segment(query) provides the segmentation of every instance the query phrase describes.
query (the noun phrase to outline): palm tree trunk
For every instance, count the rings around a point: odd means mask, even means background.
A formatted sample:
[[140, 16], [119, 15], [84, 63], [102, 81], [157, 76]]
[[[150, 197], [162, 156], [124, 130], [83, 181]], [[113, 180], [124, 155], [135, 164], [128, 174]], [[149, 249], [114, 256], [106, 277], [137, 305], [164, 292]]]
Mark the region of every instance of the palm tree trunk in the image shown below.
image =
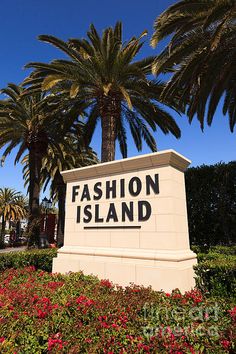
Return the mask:
[[1, 232], [1, 236], [0, 243], [3, 247], [4, 243], [4, 238], [5, 232], [6, 222], [4, 216], [5, 215], [2, 215], [2, 219]]
[[30, 171], [29, 194], [29, 212], [28, 235], [28, 247], [33, 245], [37, 246], [39, 245], [40, 225], [40, 210], [39, 206], [40, 188], [40, 174], [42, 163], [42, 154], [34, 148], [29, 148], [29, 167]]
[[21, 230], [21, 225], [20, 220], [17, 220], [16, 225], [16, 240], [17, 242], [20, 236]]
[[101, 162], [106, 162], [115, 160], [115, 145], [117, 134], [117, 120], [120, 119], [121, 109], [121, 102], [115, 98], [111, 99], [104, 96], [100, 103], [101, 116], [102, 136], [101, 160]]
[[57, 171], [55, 176], [56, 180], [57, 187], [58, 193], [58, 214], [57, 233], [57, 243], [58, 247], [62, 247], [64, 243], [64, 236], [65, 216], [65, 209], [66, 189], [66, 184], [65, 184], [61, 175], [60, 172]]
[[101, 162], [106, 162], [115, 160], [115, 150], [116, 130], [116, 121], [114, 116], [105, 116], [103, 117], [102, 118], [102, 145], [101, 158]]

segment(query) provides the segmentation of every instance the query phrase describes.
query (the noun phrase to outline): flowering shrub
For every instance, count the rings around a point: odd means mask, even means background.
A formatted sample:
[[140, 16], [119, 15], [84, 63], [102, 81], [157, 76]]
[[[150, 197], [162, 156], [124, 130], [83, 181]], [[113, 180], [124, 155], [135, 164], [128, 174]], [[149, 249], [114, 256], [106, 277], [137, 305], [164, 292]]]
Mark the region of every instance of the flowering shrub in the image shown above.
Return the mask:
[[[216, 296], [228, 298], [236, 296], [236, 246], [227, 247], [223, 246], [217, 246], [209, 248], [208, 253], [198, 253], [198, 265], [195, 266], [195, 272], [197, 276], [196, 283], [197, 287], [203, 292], [212, 296]], [[45, 271], [51, 272], [53, 258], [57, 256], [57, 249], [42, 249], [40, 250], [28, 250], [20, 252], [13, 252], [0, 254], [0, 272], [9, 268], [19, 268], [29, 266], [33, 266], [37, 269], [41, 269]], [[193, 249], [196, 252], [200, 251], [199, 247], [194, 246]], [[104, 285], [106, 284], [106, 280], [104, 280]]]
[[235, 349], [235, 337], [236, 309], [232, 303], [212, 298], [206, 298], [197, 290], [186, 292], [183, 296], [177, 289], [171, 293], [156, 292], [148, 288], [139, 287], [134, 285], [126, 288], [115, 286], [107, 280], [99, 281], [96, 277], [85, 276], [81, 273], [71, 273], [67, 275], [51, 274], [40, 270], [36, 271], [34, 267], [29, 267], [22, 269], [10, 269], [0, 273], [0, 353], [30, 354], [35, 353], [103, 353], [107, 354], [142, 353], [233, 353]]

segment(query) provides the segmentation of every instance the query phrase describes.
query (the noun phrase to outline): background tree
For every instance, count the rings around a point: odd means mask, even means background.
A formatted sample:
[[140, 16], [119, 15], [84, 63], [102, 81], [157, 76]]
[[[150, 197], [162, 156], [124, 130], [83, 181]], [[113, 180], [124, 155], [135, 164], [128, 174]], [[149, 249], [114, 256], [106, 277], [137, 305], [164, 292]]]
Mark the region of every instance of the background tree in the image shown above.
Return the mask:
[[181, 99], [181, 103], [188, 102], [187, 114], [191, 123], [195, 113], [200, 123], [203, 130], [204, 125], [205, 113], [207, 111], [207, 123], [211, 125], [215, 112], [221, 98], [223, 98], [223, 114], [229, 116], [229, 124], [232, 132], [236, 121], [236, 68], [235, 64], [236, 60], [236, 0], [183, 0], [171, 6], [156, 19], [154, 26], [154, 33], [151, 42], [152, 46], [156, 46], [158, 42], [167, 37], [171, 36], [168, 46], [157, 57], [153, 65], [153, 72], [157, 74], [163, 71], [175, 71], [164, 90], [162, 98], [173, 97], [180, 88], [183, 93]]
[[178, 100], [179, 94], [170, 100], [168, 98], [160, 100], [160, 94], [165, 85], [159, 81], [155, 81], [148, 78], [154, 58], [150, 57], [140, 60], [134, 60], [143, 45], [142, 39], [146, 32], [142, 33], [139, 38], [133, 37], [127, 42], [123, 43], [122, 34], [122, 25], [119, 21], [114, 29], [110, 27], [104, 30], [101, 37], [92, 24], [87, 35], [88, 39], [71, 39], [65, 42], [53, 36], [43, 35], [39, 36], [40, 40], [50, 43], [61, 50], [69, 56], [69, 60], [53, 60], [50, 64], [38, 63], [29, 63], [26, 67], [35, 69], [24, 83], [31, 86], [30, 90], [36, 90], [40, 88], [45, 91], [52, 89], [56, 92], [67, 92], [72, 100], [84, 100], [88, 106], [88, 119], [86, 125], [86, 137], [89, 144], [97, 123], [101, 119], [102, 135], [102, 145], [101, 158], [102, 162], [114, 160], [115, 156], [115, 143], [118, 139], [123, 158], [127, 156], [127, 147], [126, 128], [128, 124], [138, 150], [142, 150], [142, 139], [144, 139], [151, 150], [156, 152], [156, 144], [150, 130], [155, 131], [158, 126], [164, 134], [171, 133], [180, 138], [180, 130], [172, 117], [158, 103], [165, 104], [175, 108], [179, 107]]
[[[42, 164], [42, 158], [46, 155], [48, 147], [60, 151], [60, 147], [59, 143], [64, 140], [67, 133], [77, 118], [68, 105], [59, 115], [55, 96], [51, 95], [46, 96], [42, 93], [36, 90], [30, 94], [25, 94], [22, 87], [10, 83], [7, 88], [2, 91], [8, 98], [0, 101], [0, 148], [7, 145], [3, 155], [3, 161], [15, 147], [19, 147], [15, 160], [16, 164], [27, 149], [29, 153], [29, 244], [38, 244], [39, 240], [40, 224], [40, 210], [39, 206], [40, 188], [40, 175]], [[78, 102], [76, 108], [76, 114], [84, 109]], [[80, 105], [80, 110], [77, 106]]]
[[29, 188], [29, 235], [31, 244], [39, 241], [39, 219], [40, 213], [39, 206], [40, 184], [40, 174], [42, 158], [46, 153], [49, 141], [47, 132], [53, 129], [53, 121], [50, 116], [49, 111], [45, 115], [44, 110], [44, 103], [46, 103], [43, 93], [37, 92], [30, 96], [22, 96], [23, 88], [13, 84], [9, 84], [7, 88], [2, 91], [8, 98], [0, 101], [0, 147], [7, 145], [7, 147], [3, 154], [3, 160], [18, 145], [18, 151], [14, 162], [17, 163], [27, 148], [29, 152], [30, 177]]
[[[45, 191], [49, 184], [51, 197], [54, 203], [58, 202], [58, 212], [57, 235], [57, 242], [58, 246], [62, 246], [64, 242], [65, 207], [66, 190], [66, 186], [60, 172], [65, 170], [82, 167], [93, 164], [98, 163], [98, 160], [96, 155], [92, 149], [84, 146], [82, 141], [78, 141], [77, 135], [71, 134], [65, 138], [64, 142], [60, 144], [60, 152], [49, 147], [47, 151], [47, 155], [43, 158], [41, 174], [41, 185], [44, 186], [43, 190]], [[25, 186], [27, 186], [29, 181], [29, 160], [27, 154], [22, 161], [24, 165], [23, 171], [25, 182], [26, 180]], [[78, 129], [82, 135], [83, 125], [80, 121], [76, 130], [78, 133]]]
[[9, 188], [0, 188], [0, 209], [1, 221], [2, 225], [1, 226], [1, 234], [0, 245], [4, 245], [4, 237], [5, 233], [6, 221], [10, 221], [11, 220], [16, 221], [25, 218], [27, 214], [27, 209], [25, 203], [25, 198], [21, 193]]
[[82, 167], [98, 163], [97, 157], [93, 150], [89, 148], [80, 149], [80, 153], [74, 146], [74, 150], [72, 154], [72, 147], [70, 146], [68, 150], [68, 145], [62, 147], [64, 155], [63, 160], [58, 154], [51, 150], [48, 151], [48, 155], [44, 158], [42, 169], [42, 177], [45, 181], [44, 191], [50, 180], [50, 192], [53, 200], [58, 202], [58, 212], [57, 235], [57, 244], [60, 248], [64, 243], [64, 237], [65, 215], [66, 186], [62, 177], [61, 172], [70, 169]]

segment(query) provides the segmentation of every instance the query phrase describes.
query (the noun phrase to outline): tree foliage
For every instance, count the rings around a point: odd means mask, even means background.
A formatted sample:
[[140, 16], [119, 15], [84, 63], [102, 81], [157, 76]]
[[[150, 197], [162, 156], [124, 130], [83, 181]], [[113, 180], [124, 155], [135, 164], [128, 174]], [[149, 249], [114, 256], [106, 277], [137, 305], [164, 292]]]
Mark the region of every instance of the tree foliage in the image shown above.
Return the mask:
[[233, 131], [236, 121], [236, 65], [236, 0], [182, 0], [171, 6], [156, 19], [154, 26], [154, 32], [151, 43], [154, 47], [161, 39], [171, 36], [168, 46], [157, 57], [153, 65], [153, 72], [157, 73], [170, 70], [174, 72], [162, 95], [163, 99], [173, 96], [179, 89], [184, 90], [180, 101], [188, 103], [187, 113], [190, 121], [190, 123], [195, 115], [199, 121], [202, 129], [204, 128], [204, 121], [211, 125], [217, 107], [221, 98], [223, 98], [223, 114], [229, 116], [229, 120], [230, 130]]
[[114, 160], [115, 154], [115, 141], [118, 140], [123, 157], [127, 157], [127, 143], [126, 128], [129, 127], [138, 151], [142, 150], [142, 140], [144, 140], [152, 151], [156, 151], [156, 143], [150, 131], [155, 131], [158, 126], [164, 134], [171, 133], [180, 138], [180, 130], [171, 115], [165, 111], [160, 104], [166, 104], [175, 109], [179, 108], [178, 100], [179, 92], [171, 101], [167, 98], [160, 100], [160, 95], [165, 85], [161, 82], [149, 79], [147, 75], [151, 73], [151, 67], [154, 58], [150, 57], [140, 60], [135, 60], [143, 45], [142, 37], [146, 35], [145, 31], [138, 37], [132, 37], [128, 42], [123, 42], [122, 33], [122, 26], [119, 21], [114, 28], [110, 27], [104, 30], [101, 37], [92, 24], [87, 34], [88, 39], [71, 39], [65, 42], [55, 37], [47, 35], [41, 35], [38, 39], [49, 43], [61, 50], [68, 56], [70, 60], [54, 60], [49, 64], [34, 62], [26, 66], [35, 69], [25, 81], [25, 85], [30, 85], [30, 91], [39, 90], [68, 93], [68, 97], [73, 100], [82, 100], [87, 103], [89, 108], [86, 129], [87, 142], [90, 143], [93, 134], [98, 121], [101, 120], [102, 130], [102, 161]]
[[204, 165], [199, 167], [188, 169], [186, 173], [186, 188], [189, 226], [190, 240], [192, 244], [203, 246], [204, 244], [208, 246], [220, 244], [227, 245], [235, 243], [236, 239], [236, 162], [231, 162], [227, 164], [223, 163], [208, 166]]
[[2, 226], [1, 224], [1, 237], [0, 244], [2, 245], [4, 241], [3, 237], [4, 237], [6, 221], [11, 221], [9, 220], [15, 221], [20, 220], [26, 217], [27, 213], [27, 203], [26, 199], [21, 193], [14, 190], [15, 189], [7, 188], [0, 188], [0, 213]]
[[6, 99], [0, 100], [0, 148], [5, 147], [3, 154], [2, 163], [15, 147], [18, 149], [16, 154], [15, 163], [19, 161], [24, 153], [28, 150], [29, 156], [29, 236], [30, 242], [37, 243], [39, 239], [40, 219], [39, 198], [41, 185], [40, 185], [42, 162], [43, 157], [47, 154], [48, 147], [54, 150], [60, 156], [64, 156], [59, 143], [64, 141], [67, 134], [71, 131], [78, 133], [76, 125], [78, 114], [83, 112], [84, 107], [83, 103], [78, 102], [72, 108], [66, 100], [63, 112], [58, 104], [61, 100], [61, 96], [46, 95], [39, 90], [30, 93], [26, 93], [22, 87], [10, 83], [7, 88], [1, 91], [6, 95]]
[[[57, 235], [57, 243], [59, 246], [63, 245], [64, 239], [65, 208], [66, 188], [61, 172], [67, 170], [86, 166], [98, 163], [97, 155], [95, 153], [91, 148], [85, 146], [80, 138], [83, 134], [84, 125], [81, 121], [74, 125], [74, 129], [69, 133], [68, 133], [63, 142], [59, 143], [60, 149], [60, 154], [58, 149], [56, 150], [48, 146], [47, 153], [42, 159], [41, 178], [40, 184], [44, 192], [49, 185], [51, 197], [54, 202], [58, 202], [58, 212]], [[25, 182], [25, 186], [29, 187], [29, 176], [30, 172], [29, 165], [29, 156], [28, 154], [22, 159], [23, 169], [23, 174]]]
[[5, 220], [18, 220], [22, 219], [26, 216], [27, 212], [27, 201], [25, 197], [19, 192], [15, 191], [14, 189], [8, 188], [0, 188], [0, 215], [3, 215]]

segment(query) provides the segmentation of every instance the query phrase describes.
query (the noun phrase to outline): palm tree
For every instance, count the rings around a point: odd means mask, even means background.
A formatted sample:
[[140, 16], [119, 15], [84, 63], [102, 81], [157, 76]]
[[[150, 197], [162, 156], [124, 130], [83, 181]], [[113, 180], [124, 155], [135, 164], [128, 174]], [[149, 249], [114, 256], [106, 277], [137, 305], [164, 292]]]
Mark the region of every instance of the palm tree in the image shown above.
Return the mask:
[[[29, 242], [36, 245], [39, 241], [40, 223], [40, 210], [39, 206], [40, 186], [40, 173], [42, 165], [42, 158], [46, 155], [48, 147], [61, 150], [58, 142], [62, 141], [75, 120], [75, 116], [69, 107], [60, 114], [58, 112], [58, 107], [55, 114], [56, 98], [52, 95], [45, 96], [42, 92], [36, 91], [31, 94], [24, 94], [22, 87], [10, 83], [7, 88], [2, 91], [8, 98], [0, 101], [0, 148], [7, 145], [6, 150], [4, 151], [2, 161], [15, 147], [19, 147], [15, 160], [15, 164], [19, 161], [25, 151], [28, 150], [29, 154]], [[78, 107], [75, 108], [79, 111]]]
[[56, 153], [52, 150], [48, 150], [48, 155], [44, 158], [42, 172], [42, 177], [45, 182], [44, 191], [51, 180], [51, 183], [50, 189], [53, 200], [58, 201], [58, 212], [57, 235], [57, 245], [62, 246], [64, 242], [65, 209], [66, 189], [66, 185], [64, 181], [60, 172], [70, 169], [82, 167], [98, 163], [97, 156], [91, 148], [81, 149], [78, 151], [75, 146], [71, 146], [71, 140], [69, 143], [67, 140], [67, 145], [60, 146], [64, 154], [63, 158]]
[[162, 98], [175, 96], [176, 92], [180, 89], [182, 90], [182, 101], [188, 102], [188, 108], [187, 113], [191, 122], [195, 113], [200, 123], [203, 130], [204, 125], [205, 113], [207, 110], [207, 123], [211, 125], [216, 109], [221, 98], [223, 97], [223, 115], [228, 114], [229, 118], [230, 130], [233, 131], [236, 121], [236, 69], [235, 65], [236, 57], [236, 0], [183, 0], [171, 6], [156, 19], [154, 26], [154, 32], [151, 43], [154, 47], [164, 38], [171, 36], [169, 44], [156, 59], [153, 64], [153, 72], [157, 74], [164, 71], [175, 71], [164, 90]]
[[0, 188], [0, 213], [2, 222], [1, 229], [1, 238], [0, 243], [2, 246], [4, 242], [4, 238], [6, 223], [6, 221], [23, 219], [26, 215], [27, 213], [27, 209], [25, 203], [25, 198], [21, 193], [9, 188]]
[[[17, 197], [17, 202], [19, 206], [21, 206], [26, 212], [25, 217], [26, 219], [29, 213], [29, 202], [28, 198], [21, 194], [20, 194], [18, 198]], [[16, 242], [18, 239], [19, 236], [20, 238], [21, 225], [20, 221], [22, 220], [20, 218], [16, 218], [15, 229], [16, 227]]]
[[[49, 147], [46, 156], [45, 155], [42, 162], [41, 179], [41, 185], [44, 185], [44, 191], [45, 191], [50, 182], [50, 188], [51, 196], [54, 202], [58, 202], [58, 213], [57, 236], [57, 243], [59, 246], [63, 245], [64, 241], [65, 206], [66, 186], [60, 172], [66, 170], [85, 166], [98, 163], [98, 160], [96, 155], [91, 148], [83, 147], [83, 143], [78, 141], [77, 135], [72, 134], [67, 136], [64, 142], [59, 144], [60, 146], [60, 152]], [[27, 186], [29, 181], [29, 160], [27, 154], [22, 161], [24, 165], [23, 171], [25, 182], [25, 186]], [[79, 130], [81, 135], [81, 130], [83, 129], [83, 125], [80, 121], [78, 124], [77, 131]]]
[[171, 133], [180, 138], [180, 130], [172, 117], [158, 103], [166, 104], [174, 108], [179, 108], [178, 102], [179, 94], [173, 99], [160, 100], [160, 95], [165, 85], [159, 81], [148, 79], [154, 58], [150, 57], [140, 60], [134, 60], [143, 45], [142, 38], [147, 32], [142, 33], [139, 38], [133, 37], [128, 42], [122, 43], [122, 26], [119, 21], [114, 29], [110, 27], [104, 30], [101, 37], [92, 24], [87, 34], [88, 39], [71, 39], [65, 42], [55, 37], [47, 35], [42, 35], [38, 38], [55, 46], [69, 56], [69, 60], [54, 60], [48, 64], [34, 62], [25, 66], [35, 69], [27, 80], [25, 80], [25, 85], [30, 85], [30, 90], [36, 90], [40, 88], [45, 91], [52, 90], [56, 92], [68, 92], [68, 97], [74, 100], [84, 100], [88, 106], [88, 117], [86, 125], [86, 138], [88, 143], [90, 142], [98, 120], [101, 120], [102, 134], [102, 145], [101, 158], [102, 162], [114, 160], [115, 156], [115, 142], [118, 140], [123, 157], [127, 156], [126, 124], [130, 129], [138, 150], [142, 150], [142, 139], [144, 139], [151, 150], [156, 152], [156, 143], [149, 129], [155, 131], [158, 126], [164, 134]]

